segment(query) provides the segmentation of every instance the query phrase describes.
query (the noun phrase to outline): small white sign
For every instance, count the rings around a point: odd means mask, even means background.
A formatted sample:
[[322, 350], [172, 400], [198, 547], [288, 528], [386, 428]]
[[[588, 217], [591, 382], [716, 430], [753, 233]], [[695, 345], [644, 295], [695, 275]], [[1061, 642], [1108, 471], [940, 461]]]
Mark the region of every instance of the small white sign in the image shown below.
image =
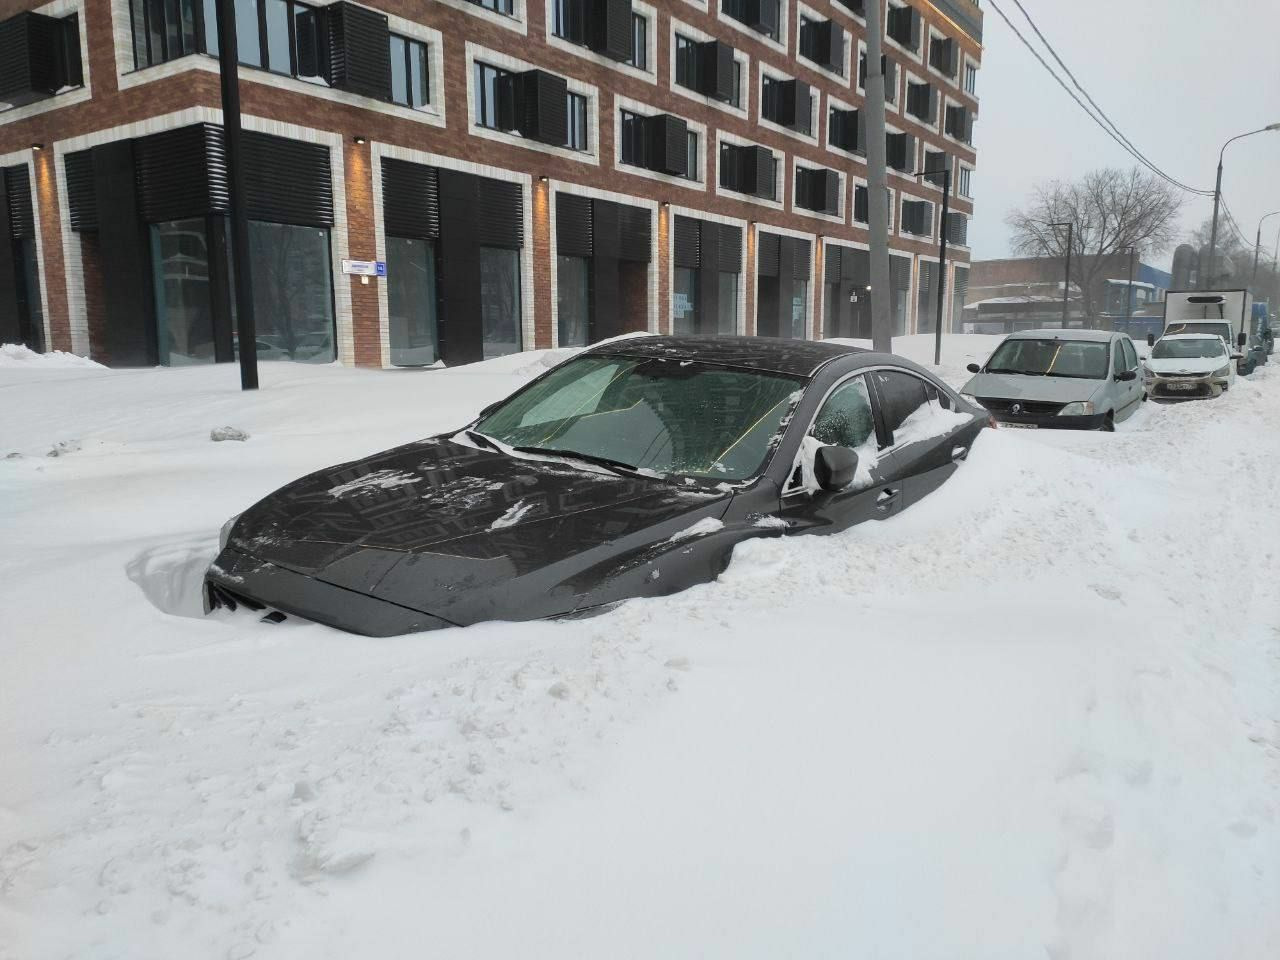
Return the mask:
[[674, 297], [674, 311], [677, 315], [682, 316], [691, 311], [692, 305], [688, 294], [681, 292], [677, 292]]
[[349, 260], [345, 259], [341, 261], [343, 274], [368, 277], [373, 276], [386, 276], [386, 269], [385, 262], [377, 261]]

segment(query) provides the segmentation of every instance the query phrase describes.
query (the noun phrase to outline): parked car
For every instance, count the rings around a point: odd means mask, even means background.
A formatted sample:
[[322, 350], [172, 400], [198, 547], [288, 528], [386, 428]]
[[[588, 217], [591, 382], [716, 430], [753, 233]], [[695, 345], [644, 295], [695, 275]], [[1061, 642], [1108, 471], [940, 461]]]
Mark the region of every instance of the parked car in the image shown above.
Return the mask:
[[1216, 397], [1233, 385], [1237, 374], [1236, 364], [1241, 354], [1231, 353], [1219, 334], [1180, 334], [1166, 335], [1155, 342], [1144, 361], [1143, 382], [1147, 396], [1154, 400], [1170, 401]]
[[671, 593], [719, 576], [735, 545], [747, 539], [791, 533], [833, 533], [865, 520], [883, 520], [927, 495], [955, 471], [990, 418], [924, 369], [898, 357], [827, 342], [728, 337], [640, 337], [599, 345], [553, 368], [463, 428], [313, 473], [271, 494], [224, 527], [220, 554], [205, 575], [205, 607], [241, 607], [297, 616], [365, 635], [391, 635], [491, 620], [525, 620], [595, 612], [627, 598]]
[[960, 392], [988, 410], [1002, 425], [1027, 428], [1064, 428], [1114, 430], [1115, 424], [1133, 414], [1143, 397], [1137, 352], [1128, 335], [1115, 331], [1044, 329], [1013, 333], [1001, 342], [984, 365], [968, 364], [968, 371], [974, 375]]

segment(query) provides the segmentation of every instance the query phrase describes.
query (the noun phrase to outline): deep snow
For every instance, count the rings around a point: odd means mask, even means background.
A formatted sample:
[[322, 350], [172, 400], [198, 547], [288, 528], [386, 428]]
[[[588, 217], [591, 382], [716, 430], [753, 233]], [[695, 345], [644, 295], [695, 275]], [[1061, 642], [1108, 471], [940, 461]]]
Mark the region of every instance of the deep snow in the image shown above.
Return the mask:
[[[225, 518], [302, 472], [456, 426], [569, 351], [526, 354], [455, 370], [377, 372], [264, 363], [261, 392], [239, 394], [234, 367], [125, 371], [24, 357], [0, 364], [0, 654], [0, 958], [695, 957], [1272, 958], [1280, 954], [1280, 560], [1275, 478], [1280, 472], [1280, 366], [1270, 365], [1217, 401], [1143, 409], [1113, 435], [987, 431], [952, 482], [900, 516], [834, 536], [750, 542], [716, 583], [579, 622], [487, 625], [390, 640], [361, 639], [312, 625], [199, 616], [198, 584]], [[942, 374], [957, 385], [999, 338], [949, 337]], [[250, 434], [244, 443], [211, 443], [210, 429], [230, 424]], [[917, 360], [932, 356], [927, 336], [897, 343]]]

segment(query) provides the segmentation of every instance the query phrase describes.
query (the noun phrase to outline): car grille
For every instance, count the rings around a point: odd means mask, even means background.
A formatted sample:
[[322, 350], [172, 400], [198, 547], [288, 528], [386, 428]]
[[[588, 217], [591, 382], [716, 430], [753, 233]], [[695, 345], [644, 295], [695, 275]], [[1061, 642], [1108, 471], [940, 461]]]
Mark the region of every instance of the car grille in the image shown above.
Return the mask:
[[[992, 413], [1002, 416], [1034, 416], [1057, 415], [1066, 404], [1055, 402], [977, 397], [978, 402]], [[1016, 404], [1020, 406], [1019, 413], [1015, 414], [1011, 408]]]
[[1195, 380], [1206, 379], [1210, 377], [1210, 373], [1165, 373], [1156, 375], [1163, 380]]

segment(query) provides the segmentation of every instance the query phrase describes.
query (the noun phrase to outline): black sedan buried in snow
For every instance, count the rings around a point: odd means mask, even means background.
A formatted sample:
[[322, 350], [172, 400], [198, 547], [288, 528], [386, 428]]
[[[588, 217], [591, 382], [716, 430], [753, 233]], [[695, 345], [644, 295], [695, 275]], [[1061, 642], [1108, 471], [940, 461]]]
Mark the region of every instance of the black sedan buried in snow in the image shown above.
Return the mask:
[[585, 614], [628, 598], [666, 594], [716, 578], [742, 540], [791, 532], [832, 533], [864, 520], [887, 518], [937, 488], [964, 459], [988, 416], [909, 360], [832, 343], [729, 337], [641, 337], [601, 344], [553, 368], [458, 431], [415, 442], [311, 474], [268, 496], [225, 526], [221, 552], [205, 577], [206, 608], [238, 606], [290, 614], [365, 635], [384, 636], [492, 620], [523, 620]]

